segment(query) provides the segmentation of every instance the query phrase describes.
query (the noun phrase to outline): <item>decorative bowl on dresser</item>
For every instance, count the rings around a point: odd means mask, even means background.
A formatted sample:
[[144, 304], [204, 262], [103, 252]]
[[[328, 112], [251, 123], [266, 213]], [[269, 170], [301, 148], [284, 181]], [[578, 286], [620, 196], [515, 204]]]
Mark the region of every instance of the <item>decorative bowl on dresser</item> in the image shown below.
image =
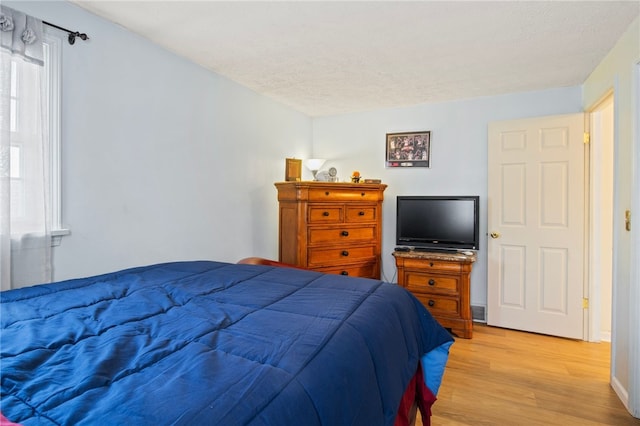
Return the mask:
[[394, 255], [398, 272], [398, 284], [406, 288], [419, 299], [442, 326], [449, 329], [459, 337], [472, 338], [473, 324], [470, 303], [470, 276], [473, 264], [476, 260], [476, 254], [467, 255], [460, 253], [417, 251], [394, 251]]
[[380, 269], [382, 214], [383, 193], [386, 188], [386, 184], [341, 183], [309, 181], [311, 182], [279, 182], [274, 184], [278, 190], [279, 212], [279, 261], [297, 266], [322, 272], [379, 279]]

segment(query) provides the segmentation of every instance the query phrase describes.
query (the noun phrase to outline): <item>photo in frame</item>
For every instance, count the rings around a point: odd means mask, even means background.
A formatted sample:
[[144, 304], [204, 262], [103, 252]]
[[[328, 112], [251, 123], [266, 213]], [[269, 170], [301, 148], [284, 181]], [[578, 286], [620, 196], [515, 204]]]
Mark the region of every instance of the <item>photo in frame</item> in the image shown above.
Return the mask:
[[416, 167], [423, 167], [430, 168], [430, 162], [431, 151], [430, 142], [430, 131], [391, 133], [386, 134], [386, 159], [385, 164], [387, 168]]
[[285, 158], [285, 181], [300, 181], [302, 172], [302, 160], [293, 158]]

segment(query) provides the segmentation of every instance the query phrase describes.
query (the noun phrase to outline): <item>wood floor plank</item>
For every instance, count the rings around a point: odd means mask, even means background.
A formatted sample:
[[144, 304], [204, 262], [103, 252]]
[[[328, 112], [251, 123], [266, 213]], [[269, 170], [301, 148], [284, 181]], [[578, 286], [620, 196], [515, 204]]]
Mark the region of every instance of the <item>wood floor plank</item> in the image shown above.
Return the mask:
[[560, 426], [577, 425], [614, 425], [619, 426], [640, 425], [640, 419], [632, 418], [609, 385], [610, 344], [606, 343], [593, 343], [553, 337], [474, 324], [473, 339], [457, 339], [451, 350], [449, 360], [437, 401], [433, 408], [431, 421], [433, 426], [494, 425]]

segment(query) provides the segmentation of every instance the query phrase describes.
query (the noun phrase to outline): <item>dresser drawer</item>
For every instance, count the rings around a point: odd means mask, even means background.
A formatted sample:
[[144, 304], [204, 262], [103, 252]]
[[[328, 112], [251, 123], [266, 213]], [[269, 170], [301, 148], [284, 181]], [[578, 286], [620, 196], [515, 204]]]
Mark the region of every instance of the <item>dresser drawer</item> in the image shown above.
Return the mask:
[[407, 269], [416, 268], [425, 271], [431, 270], [435, 270], [439, 272], [444, 271], [449, 271], [458, 273], [462, 271], [462, 266], [460, 262], [440, 260], [432, 260], [416, 259], [408, 258], [403, 260], [404, 262], [404, 268]]
[[427, 307], [434, 316], [440, 316], [460, 317], [460, 309], [459, 300], [456, 298], [452, 298], [441, 296], [430, 295], [428, 294], [414, 293], [417, 299], [421, 301], [425, 307]]
[[342, 267], [328, 267], [318, 268], [314, 269], [314, 270], [326, 273], [342, 275], [355, 277], [374, 278], [379, 278], [376, 274], [376, 262], [369, 262], [369, 263], [353, 265], [345, 265]]
[[346, 206], [346, 221], [354, 223], [357, 222], [371, 222], [376, 221], [377, 215], [377, 210], [376, 206], [366, 205], [362, 206]]
[[453, 275], [444, 275], [432, 274], [410, 271], [405, 271], [404, 285], [410, 292], [425, 292], [441, 294], [450, 294], [456, 296], [459, 292], [459, 287], [460, 277]]
[[310, 206], [308, 210], [308, 223], [339, 223], [344, 221], [344, 211], [343, 206], [327, 205], [323, 206], [322, 205], [318, 206]]
[[350, 246], [346, 246], [337, 248], [309, 248], [308, 253], [308, 263], [310, 267], [352, 263], [374, 259], [376, 254], [375, 251], [375, 246], [371, 245], [361, 246]]
[[327, 228], [329, 227], [318, 228], [310, 227], [308, 235], [308, 243], [311, 245], [315, 244], [334, 243], [351, 242], [358, 241], [375, 242], [376, 236], [376, 226], [358, 227], [350, 227], [344, 226], [342, 227]]
[[365, 189], [345, 190], [338, 187], [335, 190], [331, 189], [310, 188], [308, 192], [308, 201], [331, 201], [333, 202], [338, 201], [377, 201], [380, 199], [379, 190], [375, 189]]

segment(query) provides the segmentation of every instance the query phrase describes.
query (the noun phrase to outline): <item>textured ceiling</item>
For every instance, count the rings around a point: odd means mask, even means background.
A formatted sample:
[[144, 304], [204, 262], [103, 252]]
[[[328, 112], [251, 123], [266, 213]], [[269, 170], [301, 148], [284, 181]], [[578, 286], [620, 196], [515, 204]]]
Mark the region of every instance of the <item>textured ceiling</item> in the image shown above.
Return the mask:
[[74, 0], [77, 4], [217, 73], [311, 116], [319, 116], [559, 87], [582, 84], [640, 12], [640, 1], [508, 1], [496, 2], [474, 1], [392, 1], [302, 1], [258, 2], [236, 1], [88, 1]]

